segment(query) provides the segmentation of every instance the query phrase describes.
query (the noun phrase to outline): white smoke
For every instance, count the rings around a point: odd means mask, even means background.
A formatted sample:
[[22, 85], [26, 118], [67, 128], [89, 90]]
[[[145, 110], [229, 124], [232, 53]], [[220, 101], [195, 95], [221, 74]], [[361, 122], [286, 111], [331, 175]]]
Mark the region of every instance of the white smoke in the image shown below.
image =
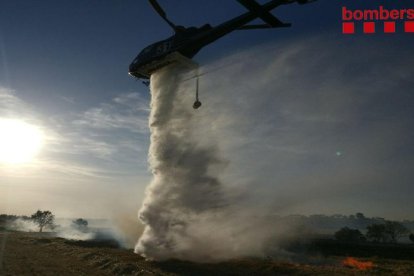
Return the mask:
[[[50, 236], [59, 237], [70, 240], [104, 242], [112, 242], [113, 245], [117, 244], [118, 247], [132, 249], [136, 240], [136, 235], [142, 233], [141, 229], [124, 217], [119, 217], [116, 222], [109, 220], [95, 224], [91, 226], [84, 226], [76, 224], [72, 219], [58, 219], [58, 224], [49, 225], [43, 228], [43, 232], [48, 234]], [[18, 218], [13, 220], [8, 221], [6, 225], [6, 229], [15, 231], [28, 232], [39, 232], [39, 225], [31, 219]]]
[[8, 223], [7, 228], [13, 230], [17, 231], [30, 232], [37, 232], [39, 231], [39, 227], [34, 221], [26, 219], [22, 219], [18, 218], [18, 219], [12, 221]]
[[89, 228], [84, 228], [84, 229], [77, 226], [72, 222], [68, 220], [63, 220], [59, 225], [55, 227], [54, 232], [55, 232], [57, 237], [74, 240], [90, 240], [94, 238], [95, 238], [96, 234], [88, 229]]
[[[244, 256], [265, 256], [279, 250], [277, 244], [293, 235], [297, 226], [287, 222], [278, 223], [275, 214], [316, 213], [354, 213], [370, 206], [355, 203], [355, 193], [362, 191], [371, 197], [363, 202], [380, 202], [371, 192], [374, 184], [389, 189], [390, 178], [384, 173], [380, 178], [366, 174], [381, 160], [401, 144], [408, 144], [405, 140], [409, 123], [407, 110], [393, 117], [395, 107], [382, 100], [392, 96], [395, 101], [409, 98], [406, 92], [412, 73], [412, 59], [402, 60], [392, 59], [394, 53], [385, 46], [374, 50], [368, 45], [347, 43], [346, 47], [323, 38], [290, 42], [283, 45], [263, 47], [228, 58], [222, 64], [230, 64], [234, 58], [242, 62], [201, 77], [200, 87], [202, 107], [196, 111], [191, 108], [195, 97], [195, 84], [182, 76], [182, 68], [170, 67], [153, 74], [151, 81], [151, 111], [150, 118], [151, 140], [149, 159], [153, 177], [140, 212], [140, 218], [145, 225], [144, 232], [135, 248], [136, 252], [150, 259], [160, 260], [174, 258], [198, 261], [212, 261]], [[360, 128], [357, 122], [367, 119], [377, 122]], [[408, 191], [411, 186], [400, 184], [401, 189]], [[367, 112], [375, 107], [382, 112]], [[387, 126], [393, 126], [392, 137]], [[365, 59], [360, 59], [359, 53], [364, 53]], [[387, 64], [394, 70], [390, 71], [383, 64]], [[301, 236], [306, 230], [297, 229]]]
[[176, 66], [158, 72], [151, 77], [151, 91], [152, 95], [150, 120], [151, 138], [149, 161], [154, 177], [147, 191], [147, 195], [139, 216], [146, 226], [143, 234], [136, 247], [135, 251], [149, 258], [160, 259], [175, 257], [189, 257], [190, 250], [194, 245], [188, 244], [194, 241], [189, 235], [188, 227], [198, 224], [204, 213], [209, 213], [222, 204], [220, 196], [220, 184], [218, 179], [209, 175], [209, 169], [221, 163], [213, 147], [201, 147], [194, 138], [192, 131], [193, 119], [193, 113], [178, 95], [180, 94], [179, 78], [180, 68]]
[[[63, 220], [58, 225], [48, 226], [45, 227], [43, 232], [53, 233], [53, 235], [67, 239], [80, 240], [87, 240], [95, 238], [96, 233], [89, 231], [89, 229], [82, 229], [73, 224], [71, 221]], [[7, 228], [11, 230], [26, 232], [39, 232], [39, 225], [31, 219], [23, 219], [19, 218], [8, 223]]]
[[[270, 222], [266, 226], [248, 216], [233, 204], [236, 197], [229, 197], [230, 192], [221, 182], [219, 176], [228, 163], [220, 157], [216, 142], [212, 134], [208, 138], [199, 136], [198, 114], [192, 108], [191, 102], [195, 87], [182, 85], [182, 68], [174, 66], [153, 74], [151, 80], [151, 92], [152, 96], [150, 120], [151, 140], [149, 155], [150, 166], [153, 174], [153, 179], [147, 190], [146, 198], [140, 213], [140, 218], [146, 226], [144, 232], [135, 248], [135, 252], [148, 258], [158, 260], [174, 258], [198, 261], [211, 261], [247, 255], [263, 255], [264, 242], [274, 235], [274, 225]], [[259, 236], [260, 240], [252, 236]]]

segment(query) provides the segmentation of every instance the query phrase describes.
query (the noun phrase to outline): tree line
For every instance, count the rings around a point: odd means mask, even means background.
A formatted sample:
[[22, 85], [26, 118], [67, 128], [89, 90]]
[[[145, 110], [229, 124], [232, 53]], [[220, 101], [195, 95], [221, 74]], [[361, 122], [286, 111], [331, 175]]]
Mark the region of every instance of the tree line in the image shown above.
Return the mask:
[[[0, 226], [15, 221], [19, 219], [26, 221], [30, 221], [34, 223], [38, 228], [40, 233], [46, 228], [53, 230], [58, 226], [55, 223], [55, 217], [50, 210], [41, 211], [43, 210], [38, 210], [30, 216], [20, 216], [12, 215], [0, 214]], [[88, 226], [88, 221], [79, 217], [78, 219], [72, 221], [72, 227], [73, 227], [80, 231], [86, 231]]]
[[410, 233], [409, 229], [402, 224], [398, 222], [394, 221], [386, 221], [383, 223], [375, 223], [367, 226], [365, 236], [360, 230], [347, 227], [343, 227], [334, 234], [336, 239], [340, 241], [351, 242], [362, 242], [366, 241], [386, 243], [397, 243], [402, 237], [408, 237], [414, 244], [414, 234]]

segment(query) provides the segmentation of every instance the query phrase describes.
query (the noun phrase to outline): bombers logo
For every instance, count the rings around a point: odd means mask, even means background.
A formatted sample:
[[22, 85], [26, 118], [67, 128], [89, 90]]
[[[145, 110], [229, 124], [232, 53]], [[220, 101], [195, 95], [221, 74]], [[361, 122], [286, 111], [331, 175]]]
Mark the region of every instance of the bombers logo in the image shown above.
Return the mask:
[[[356, 26], [362, 25], [363, 34], [370, 34], [382, 32], [385, 33], [395, 33], [397, 28], [399, 31], [401, 27], [405, 33], [414, 33], [414, 9], [387, 9], [380, 5], [377, 9], [349, 9], [346, 7], [342, 7], [342, 30], [343, 34], [354, 34], [356, 31]], [[362, 21], [362, 24], [358, 23]]]

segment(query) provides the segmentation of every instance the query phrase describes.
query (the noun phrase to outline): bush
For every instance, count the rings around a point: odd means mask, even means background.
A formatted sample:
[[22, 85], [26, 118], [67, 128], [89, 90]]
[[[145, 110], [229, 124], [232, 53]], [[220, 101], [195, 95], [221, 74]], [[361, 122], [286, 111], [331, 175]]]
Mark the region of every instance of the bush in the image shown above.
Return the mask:
[[334, 234], [336, 239], [339, 241], [352, 242], [361, 242], [366, 240], [366, 239], [362, 233], [358, 230], [356, 229], [352, 229], [347, 227], [343, 227]]
[[83, 232], [87, 231], [88, 223], [88, 221], [84, 219], [80, 218], [77, 219], [73, 221], [72, 222], [73, 227], [78, 230]]

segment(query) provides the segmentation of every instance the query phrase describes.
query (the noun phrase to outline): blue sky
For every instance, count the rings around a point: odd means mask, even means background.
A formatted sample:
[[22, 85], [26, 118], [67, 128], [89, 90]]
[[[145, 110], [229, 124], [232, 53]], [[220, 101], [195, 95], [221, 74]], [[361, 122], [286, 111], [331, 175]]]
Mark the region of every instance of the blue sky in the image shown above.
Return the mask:
[[[414, 177], [405, 166], [413, 164], [412, 115], [414, 99], [408, 92], [413, 83], [412, 55], [413, 35], [400, 32], [391, 36], [382, 34], [345, 36], [341, 33], [341, 9], [343, 5], [356, 8], [375, 7], [382, 3], [391, 7], [413, 8], [409, 1], [322, 1], [303, 6], [293, 4], [273, 11], [282, 21], [294, 23], [292, 28], [284, 29], [234, 32], [202, 50], [194, 59], [202, 65], [211, 68], [230, 61], [233, 65], [219, 73], [207, 75], [202, 84], [209, 93], [206, 97], [208, 106], [200, 113], [205, 124], [217, 123], [214, 136], [221, 137], [223, 153], [232, 164], [224, 177], [238, 176], [247, 188], [254, 180], [263, 184], [253, 191], [252, 201], [262, 198], [271, 205], [282, 206], [285, 213], [349, 213], [361, 211], [371, 215], [413, 219], [407, 194], [414, 191], [409, 187]], [[120, 212], [135, 213], [138, 209], [151, 176], [147, 169], [147, 154], [150, 134], [147, 125], [150, 98], [148, 89], [127, 75], [129, 64], [143, 47], [172, 35], [171, 31], [145, 0], [40, 1], [14, 0], [1, 2], [0, 18], [0, 117], [24, 120], [38, 126], [44, 131], [46, 138], [45, 146], [33, 162], [19, 166], [1, 165], [0, 212], [27, 214], [39, 208], [51, 209], [61, 216], [106, 217]], [[213, 26], [246, 11], [235, 1], [174, 1], [160, 0], [170, 19], [178, 24], [200, 26], [208, 22]], [[310, 182], [325, 196], [315, 196], [305, 204], [297, 204], [306, 201], [300, 190]], [[327, 88], [345, 87], [334, 97], [327, 95]], [[345, 179], [332, 185], [336, 187], [351, 186], [342, 193], [328, 184], [339, 178]], [[265, 178], [291, 184], [275, 186], [266, 183]], [[279, 90], [291, 88], [294, 93], [272, 93], [276, 86]], [[266, 150], [265, 144], [284, 153]], [[259, 161], [248, 158], [260, 152]], [[280, 194], [277, 204], [270, 200]], [[276, 196], [265, 198], [269, 191]], [[332, 121], [320, 120], [331, 116]], [[309, 154], [309, 147], [316, 151]], [[246, 139], [234, 139], [237, 135]]]

